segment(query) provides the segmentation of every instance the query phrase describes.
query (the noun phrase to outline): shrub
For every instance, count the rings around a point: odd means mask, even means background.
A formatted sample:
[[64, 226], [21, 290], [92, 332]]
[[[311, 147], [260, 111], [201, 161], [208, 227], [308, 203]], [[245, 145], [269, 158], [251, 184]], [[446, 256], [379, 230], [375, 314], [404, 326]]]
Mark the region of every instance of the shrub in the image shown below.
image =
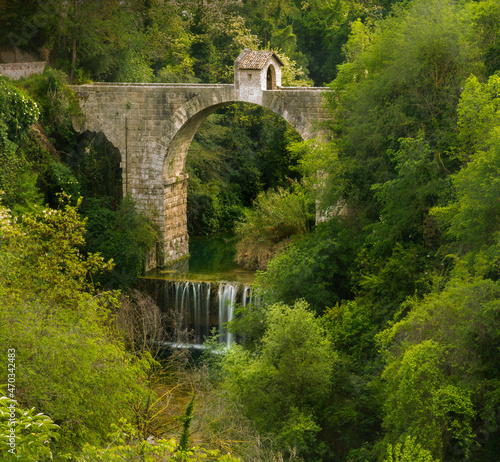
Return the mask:
[[236, 223], [236, 231], [239, 241], [236, 247], [236, 260], [242, 265], [251, 269], [264, 269], [271, 258], [288, 244], [293, 236], [307, 233], [313, 218], [313, 203], [309, 194], [296, 183], [294, 189], [291, 191], [280, 188], [259, 194], [254, 203], [253, 209], [246, 211], [242, 220]]

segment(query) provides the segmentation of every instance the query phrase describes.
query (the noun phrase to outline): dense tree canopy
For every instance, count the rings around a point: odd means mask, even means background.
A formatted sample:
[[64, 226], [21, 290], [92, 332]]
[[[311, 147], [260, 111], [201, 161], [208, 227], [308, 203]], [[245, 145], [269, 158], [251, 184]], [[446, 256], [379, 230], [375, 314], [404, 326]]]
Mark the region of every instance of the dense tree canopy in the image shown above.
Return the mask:
[[[291, 302], [304, 297], [324, 319], [333, 345], [362, 371], [358, 379], [367, 380], [377, 390], [380, 410], [366, 404], [367, 389], [356, 398], [360, 415], [378, 415], [382, 436], [367, 439], [373, 447], [359, 446], [351, 450], [350, 459], [335, 458], [331, 452], [328, 460], [475, 460], [494, 460], [496, 426], [489, 423], [492, 416], [487, 409], [496, 409], [496, 367], [485, 366], [494, 353], [478, 354], [484, 334], [492, 343], [493, 321], [478, 321], [487, 312], [494, 316], [498, 270], [498, 189], [497, 185], [498, 85], [494, 61], [488, 61], [497, 42], [494, 23], [486, 19], [486, 10], [496, 17], [498, 2], [413, 1], [394, 5], [388, 15], [361, 17], [351, 23], [349, 38], [344, 48], [346, 61], [340, 65], [327, 99], [332, 113], [329, 144], [321, 146], [310, 142], [291, 148], [301, 153], [300, 165], [306, 181], [316, 193], [321, 213], [332, 218], [277, 255], [258, 278], [258, 284], [270, 300]], [[246, 347], [253, 348], [261, 333], [253, 313], [248, 320], [257, 336], [251, 337], [239, 321], [234, 324], [251, 340]], [[486, 438], [478, 434], [490, 427]], [[490, 323], [492, 330], [480, 328]]]

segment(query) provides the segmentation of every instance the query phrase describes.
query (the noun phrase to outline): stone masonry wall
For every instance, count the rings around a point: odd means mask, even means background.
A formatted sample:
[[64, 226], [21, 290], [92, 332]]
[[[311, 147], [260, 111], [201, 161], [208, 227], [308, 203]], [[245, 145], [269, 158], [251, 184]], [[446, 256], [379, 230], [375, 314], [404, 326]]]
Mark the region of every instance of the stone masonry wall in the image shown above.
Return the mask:
[[26, 63], [16, 63], [0, 64], [0, 75], [2, 75], [10, 78], [13, 80], [17, 80], [23, 77], [27, 78], [31, 75], [36, 74], [42, 74], [46, 65], [46, 62], [28, 62]]
[[168, 210], [168, 218], [165, 219], [165, 242], [164, 249], [166, 261], [174, 261], [179, 258], [179, 255], [183, 256], [189, 254], [188, 246], [187, 223], [187, 198], [188, 176], [187, 175], [165, 182], [165, 199], [164, 208], [166, 214]]

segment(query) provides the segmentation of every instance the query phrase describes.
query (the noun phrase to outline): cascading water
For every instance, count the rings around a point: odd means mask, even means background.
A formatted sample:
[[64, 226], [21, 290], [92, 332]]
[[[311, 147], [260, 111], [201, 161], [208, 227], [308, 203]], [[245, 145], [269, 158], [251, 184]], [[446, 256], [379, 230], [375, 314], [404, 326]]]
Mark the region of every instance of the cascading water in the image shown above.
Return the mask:
[[156, 302], [162, 311], [167, 314], [168, 322], [171, 331], [174, 332], [173, 340], [194, 343], [202, 343], [205, 337], [209, 336], [211, 327], [210, 312], [211, 303], [210, 294], [210, 283], [186, 281], [167, 281], [155, 280], [152, 284], [148, 284], [147, 291], [156, 298]]
[[230, 236], [217, 236], [208, 238], [190, 238], [190, 258], [161, 269], [157, 269], [140, 278], [139, 289], [151, 296], [164, 315], [164, 325], [167, 331], [163, 343], [176, 347], [189, 345], [192, 349], [198, 348], [215, 330], [219, 334], [219, 343], [229, 345], [238, 339], [227, 330], [226, 324], [233, 318], [235, 307], [239, 305], [252, 310], [251, 305], [260, 304], [258, 296], [253, 293], [251, 286], [255, 279], [254, 271], [246, 270], [235, 263], [234, 239]]
[[244, 308], [248, 305], [252, 303], [253, 294], [252, 290], [250, 286], [245, 286], [244, 288], [242, 300], [242, 305]]
[[234, 335], [227, 330], [226, 324], [233, 319], [235, 305], [240, 304], [244, 307], [248, 307], [252, 302], [252, 290], [250, 286], [238, 283], [220, 282], [207, 282], [149, 279], [144, 288], [154, 297], [162, 312], [167, 315], [169, 329], [172, 334], [172, 341], [184, 344], [200, 344], [211, 335], [213, 328], [216, 328], [219, 334], [219, 343], [223, 343], [229, 346], [234, 342]]
[[219, 285], [218, 298], [219, 330], [220, 337], [219, 338], [219, 343], [225, 343], [229, 346], [233, 340], [233, 334], [229, 332], [225, 326], [226, 323], [232, 320], [234, 312], [234, 306], [236, 302], [237, 285], [228, 283], [222, 283]]

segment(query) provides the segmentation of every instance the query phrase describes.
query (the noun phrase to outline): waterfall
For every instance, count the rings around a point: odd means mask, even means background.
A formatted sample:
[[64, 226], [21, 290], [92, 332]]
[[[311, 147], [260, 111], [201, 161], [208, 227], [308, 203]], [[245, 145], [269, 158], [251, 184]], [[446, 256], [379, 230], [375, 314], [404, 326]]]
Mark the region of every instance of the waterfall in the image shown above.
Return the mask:
[[162, 312], [167, 314], [167, 322], [169, 329], [173, 334], [173, 341], [185, 343], [203, 343], [204, 339], [210, 335], [210, 314], [211, 308], [210, 287], [210, 283], [186, 281], [170, 281], [154, 280], [146, 287], [146, 291], [153, 295]]
[[236, 284], [225, 283], [221, 283], [219, 287], [218, 296], [219, 331], [220, 336], [219, 339], [219, 343], [225, 343], [229, 346], [233, 340], [233, 334], [229, 332], [225, 326], [226, 323], [232, 320], [234, 311], [234, 306], [236, 302], [237, 286]]
[[150, 279], [145, 285], [145, 290], [152, 295], [162, 312], [166, 314], [168, 330], [171, 334], [171, 341], [184, 344], [202, 344], [207, 337], [212, 334], [212, 329], [216, 328], [219, 334], [219, 342], [230, 346], [234, 341], [234, 335], [227, 330], [226, 324], [233, 319], [235, 305], [240, 304], [244, 307], [248, 307], [255, 300], [250, 286], [237, 283], [221, 282], [208, 282]]
[[244, 288], [242, 301], [242, 305], [244, 308], [247, 307], [247, 304], [251, 304], [252, 302], [252, 297], [253, 293], [250, 286], [245, 286]]

